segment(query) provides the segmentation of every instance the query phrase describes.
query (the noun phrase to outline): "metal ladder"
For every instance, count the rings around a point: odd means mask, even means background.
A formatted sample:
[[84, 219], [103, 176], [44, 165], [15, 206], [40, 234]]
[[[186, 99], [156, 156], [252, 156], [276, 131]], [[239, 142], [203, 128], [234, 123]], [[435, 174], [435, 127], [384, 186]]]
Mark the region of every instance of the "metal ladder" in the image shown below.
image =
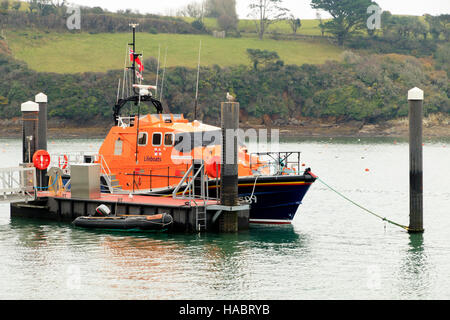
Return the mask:
[[205, 231], [206, 231], [207, 225], [206, 205], [206, 201], [204, 201], [204, 205], [199, 207], [196, 201], [194, 199], [193, 201], [195, 205], [196, 223], [196, 228], [198, 232]]
[[119, 180], [117, 179], [115, 174], [112, 174], [111, 170], [109, 168], [108, 164], [102, 155], [98, 155], [98, 161], [101, 167], [101, 176], [105, 179], [107, 186], [110, 191], [111, 194], [117, 193], [117, 191], [121, 191], [123, 189], [122, 188], [119, 183]]
[[[206, 208], [209, 194], [208, 189], [208, 179], [205, 173], [205, 167], [203, 161], [194, 161], [190, 168], [187, 171], [175, 189], [172, 195], [174, 199], [184, 199], [189, 200], [189, 205], [195, 207], [195, 216], [196, 228], [199, 232], [207, 230], [207, 210]], [[184, 191], [179, 195], [180, 191], [184, 187]], [[201, 207], [198, 202], [204, 202]]]

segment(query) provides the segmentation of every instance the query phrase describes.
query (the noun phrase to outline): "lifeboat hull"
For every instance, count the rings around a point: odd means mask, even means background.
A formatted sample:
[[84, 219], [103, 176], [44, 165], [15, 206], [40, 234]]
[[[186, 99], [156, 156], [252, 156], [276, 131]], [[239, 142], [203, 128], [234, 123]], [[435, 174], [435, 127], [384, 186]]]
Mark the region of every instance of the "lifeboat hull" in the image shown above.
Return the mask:
[[273, 224], [278, 225], [287, 224], [291, 224], [304, 197], [315, 180], [312, 176], [307, 175], [305, 176], [281, 176], [253, 177], [248, 177], [240, 178], [238, 191], [240, 200], [250, 204], [250, 224]]
[[[308, 174], [300, 176], [298, 175], [267, 176], [239, 177], [238, 195], [241, 201], [250, 205], [250, 218], [249, 222], [252, 224], [261, 224], [280, 225], [291, 224], [301, 204], [303, 199], [313, 183], [315, 182], [316, 178]], [[220, 180], [209, 180], [209, 197], [217, 197], [217, 189], [220, 184]], [[171, 194], [171, 189], [163, 193]]]

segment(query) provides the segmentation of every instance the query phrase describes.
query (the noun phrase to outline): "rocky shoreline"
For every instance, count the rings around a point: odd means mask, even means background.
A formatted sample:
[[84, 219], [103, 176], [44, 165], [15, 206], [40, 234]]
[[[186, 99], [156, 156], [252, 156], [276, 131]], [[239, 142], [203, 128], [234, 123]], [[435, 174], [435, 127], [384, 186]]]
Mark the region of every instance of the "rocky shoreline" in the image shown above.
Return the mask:
[[[362, 122], [355, 121], [345, 122], [339, 122], [335, 120], [300, 119], [292, 119], [286, 122], [276, 121], [270, 121], [262, 119], [259, 123], [255, 121], [246, 121], [240, 124], [242, 129], [276, 129], [280, 130], [280, 137], [400, 137], [407, 138], [409, 133], [408, 121], [407, 117], [402, 119], [392, 120], [376, 124], [366, 124]], [[50, 121], [49, 124], [48, 137], [51, 139], [86, 139], [93, 138], [101, 139], [106, 136], [112, 124], [105, 126], [75, 126], [69, 123]], [[424, 119], [424, 125], [423, 129], [425, 138], [437, 138], [439, 137], [450, 138], [450, 116], [444, 115], [433, 115]], [[0, 120], [0, 138], [21, 138], [21, 126], [20, 119], [12, 120]]]

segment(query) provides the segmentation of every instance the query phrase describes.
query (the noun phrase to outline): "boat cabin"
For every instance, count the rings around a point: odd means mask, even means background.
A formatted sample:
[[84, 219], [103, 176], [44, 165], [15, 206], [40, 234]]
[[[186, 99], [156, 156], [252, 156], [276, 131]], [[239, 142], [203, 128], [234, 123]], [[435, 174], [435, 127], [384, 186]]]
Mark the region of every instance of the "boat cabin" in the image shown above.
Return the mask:
[[[199, 121], [190, 122], [180, 114], [149, 114], [140, 117], [138, 122], [137, 116], [127, 117], [119, 117], [116, 126], [112, 127], [101, 147], [99, 153], [105, 169], [110, 171], [123, 190], [158, 190], [162, 188], [169, 188], [177, 185], [192, 163], [192, 159], [202, 159], [207, 165], [206, 171], [210, 178], [218, 178], [220, 170], [221, 147], [222, 133], [219, 127], [204, 124]], [[238, 148], [239, 156], [239, 176], [249, 176], [253, 175], [250, 165], [250, 157], [245, 146], [241, 144]], [[253, 164], [258, 162], [253, 159]]]

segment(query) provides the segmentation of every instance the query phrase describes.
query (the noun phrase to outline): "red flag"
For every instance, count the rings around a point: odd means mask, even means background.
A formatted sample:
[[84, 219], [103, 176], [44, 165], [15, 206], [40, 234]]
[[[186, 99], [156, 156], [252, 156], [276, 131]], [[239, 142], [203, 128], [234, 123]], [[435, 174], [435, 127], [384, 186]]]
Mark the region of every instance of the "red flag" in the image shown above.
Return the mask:
[[[141, 74], [144, 70], [144, 66], [139, 57], [136, 57], [135, 59], [135, 63], [138, 65], [139, 69], [138, 69]], [[130, 61], [133, 62], [134, 54], [133, 55], [133, 51], [130, 47]]]

